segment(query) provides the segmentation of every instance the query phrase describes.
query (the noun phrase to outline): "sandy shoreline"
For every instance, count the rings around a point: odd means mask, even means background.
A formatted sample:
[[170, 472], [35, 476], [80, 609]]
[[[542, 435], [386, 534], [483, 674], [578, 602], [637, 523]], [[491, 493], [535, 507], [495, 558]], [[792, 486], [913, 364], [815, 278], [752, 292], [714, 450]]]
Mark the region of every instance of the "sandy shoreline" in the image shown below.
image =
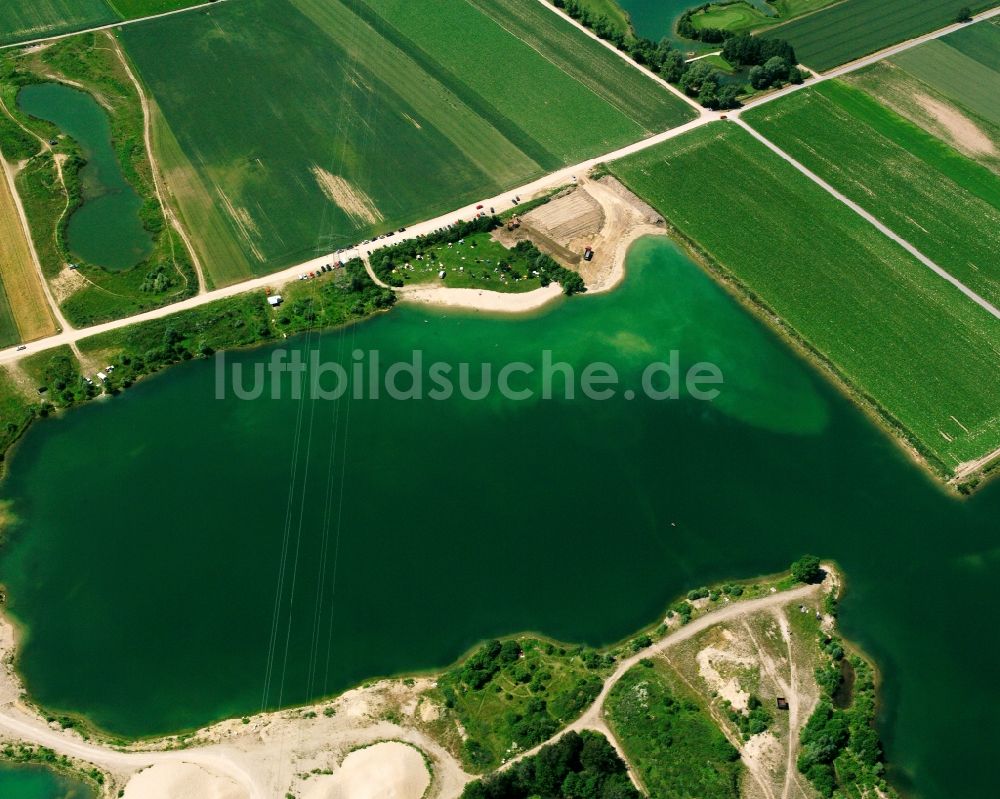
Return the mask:
[[[601, 222], [596, 232], [569, 240], [552, 233], [553, 238], [568, 251], [580, 253], [585, 242], [595, 250], [594, 262], [580, 262], [579, 267], [587, 266], [588, 270], [578, 269], [584, 277], [588, 294], [598, 294], [613, 290], [623, 282], [629, 249], [636, 240], [646, 235], [666, 235], [666, 229], [656, 212], [636, 197], [613, 178], [605, 178], [599, 181], [583, 178], [573, 187], [549, 203], [552, 209], [576, 195], [581, 195], [600, 208]], [[434, 285], [417, 285], [394, 289], [399, 302], [504, 314], [521, 314], [538, 310], [554, 302], [563, 292], [558, 284], [552, 283], [547, 286], [527, 292], [513, 293], [471, 288], [452, 288]], [[547, 233], [542, 222], [533, 227]], [[537, 209], [525, 217], [526, 222], [541, 209]], [[373, 279], [377, 280], [369, 265], [368, 270]]]
[[397, 292], [398, 301], [402, 303], [418, 304], [503, 314], [521, 314], [537, 310], [550, 304], [563, 294], [561, 287], [557, 282], [528, 292], [511, 293], [469, 288], [451, 288], [440, 286], [406, 288]]

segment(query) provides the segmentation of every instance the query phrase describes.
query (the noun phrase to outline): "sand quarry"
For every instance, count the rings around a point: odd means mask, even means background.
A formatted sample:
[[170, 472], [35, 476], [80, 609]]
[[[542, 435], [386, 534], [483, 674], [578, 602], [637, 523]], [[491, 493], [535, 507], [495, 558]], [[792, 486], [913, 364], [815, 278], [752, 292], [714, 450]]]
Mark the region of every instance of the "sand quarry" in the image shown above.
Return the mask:
[[[48, 747], [85, 772], [96, 766], [104, 775], [103, 796], [137, 799], [457, 799], [474, 776], [462, 770], [458, 754], [465, 733], [457, 716], [440, 704], [434, 678], [379, 680], [315, 705], [223, 721], [190, 734], [116, 747], [83, 737], [76, 729], [62, 729], [57, 722], [49, 723], [28, 703], [13, 664], [15, 628], [0, 616], [0, 744], [26, 744]], [[613, 684], [642, 658], [664, 659], [678, 679], [690, 687], [742, 755], [747, 769], [741, 792], [746, 799], [808, 799], [812, 796], [795, 770], [799, 733], [820, 695], [814, 676], [816, 630], [833, 624], [821, 611], [823, 590], [833, 590], [836, 578], [829, 575], [824, 586], [805, 586], [740, 602], [724, 603], [682, 626], [675, 618], [665, 623], [669, 633], [650, 647], [621, 660], [596, 701], [568, 729], [594, 729], [604, 734], [624, 759], [637, 786], [642, 784], [604, 718], [604, 702]], [[770, 730], [743, 741], [725, 713], [725, 699], [738, 708], [752, 692], [772, 708], [777, 696], [788, 697], [790, 711], [776, 714]], [[707, 599], [693, 603], [706, 610]]]

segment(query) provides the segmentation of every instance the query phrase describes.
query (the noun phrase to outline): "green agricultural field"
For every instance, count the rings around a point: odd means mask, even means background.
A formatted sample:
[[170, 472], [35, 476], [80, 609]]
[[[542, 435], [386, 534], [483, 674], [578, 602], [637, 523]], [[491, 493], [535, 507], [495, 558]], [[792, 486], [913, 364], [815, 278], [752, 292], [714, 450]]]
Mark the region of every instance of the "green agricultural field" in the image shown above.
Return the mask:
[[1000, 174], [1000, 26], [988, 22], [967, 26], [948, 36], [925, 44], [848, 76], [846, 80], [933, 135], [947, 142], [964, 154]]
[[842, 80], [862, 90], [881, 104], [947, 144], [969, 158], [1000, 174], [1000, 127], [988, 122], [947, 96], [888, 61], [883, 61], [845, 76]]
[[106, 0], [107, 4], [112, 7], [123, 19], [132, 19], [174, 11], [187, 7], [199, 5], [210, 0]]
[[783, 327], [801, 340], [931, 460], [948, 470], [1000, 447], [1000, 330], [994, 318], [740, 128], [718, 122], [610, 165], [611, 171], [659, 210], [720, 274], [736, 283], [755, 303], [781, 319]]
[[0, 5], [0, 45], [71, 32], [124, 20], [172, 11], [199, 4], [206, 0], [4, 0]]
[[0, 283], [0, 348], [6, 347], [20, 342], [20, 337], [17, 325], [6, 292], [1, 281]]
[[[970, 56], [943, 40], [937, 40], [897, 55], [891, 59], [892, 63], [994, 125], [1000, 125], [1000, 68], [995, 69]], [[990, 31], [995, 31], [994, 46], [1000, 50], [1000, 30], [991, 25], [974, 26]]]
[[0, 5], [0, 45], [61, 33], [113, 22], [119, 18], [104, 0], [4, 0]]
[[[823, 71], [897, 43], [929, 32], [954, 22], [961, 3], [950, 0], [845, 0], [824, 9], [772, 29], [765, 35], [787, 39], [794, 46], [799, 60], [811, 68]], [[972, 0], [963, 4], [977, 12], [996, 4], [995, 0]]]
[[995, 17], [988, 22], [977, 24], [969, 25], [939, 40], [945, 43], [994, 71], [1000, 71], [1000, 24]]
[[527, 0], [451, 0], [415, 8], [400, 0], [244, 0], [124, 28], [120, 36], [157, 104], [155, 147], [209, 274], [218, 285], [265, 273], [518, 185], [562, 165], [590, 157], [686, 121], [694, 114], [686, 105], [538, 3]]
[[963, 283], [995, 305], [1000, 305], [1000, 177], [942, 145], [937, 139], [884, 108], [860, 90], [839, 82], [830, 81], [748, 111], [743, 117], [754, 128], [865, 209]]

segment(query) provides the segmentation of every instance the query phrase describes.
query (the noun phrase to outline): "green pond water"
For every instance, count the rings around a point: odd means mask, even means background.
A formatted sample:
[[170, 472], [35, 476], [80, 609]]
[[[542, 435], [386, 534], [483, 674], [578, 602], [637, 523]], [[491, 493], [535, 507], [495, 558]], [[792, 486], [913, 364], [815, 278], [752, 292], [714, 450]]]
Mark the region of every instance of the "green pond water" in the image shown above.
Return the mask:
[[699, 4], [690, 0], [618, 0], [618, 4], [629, 14], [634, 29], [638, 35], [657, 41], [666, 36], [672, 37], [673, 24], [684, 11]]
[[[0, 559], [11, 611], [27, 630], [19, 664], [33, 696], [46, 707], [82, 712], [109, 730], [138, 737], [332, 693], [372, 676], [445, 666], [483, 637], [527, 630], [594, 645], [614, 642], [659, 616], [669, 601], [693, 585], [778, 571], [807, 550], [840, 561], [850, 586], [841, 609], [844, 632], [875, 657], [884, 677], [880, 723], [898, 784], [923, 797], [987, 796], [992, 792], [1000, 689], [994, 675], [1000, 647], [992, 630], [1000, 565], [1000, 492], [995, 484], [965, 503], [943, 493], [856, 409], [665, 240], [644, 239], [629, 253], [629, 278], [613, 293], [569, 299], [540, 315], [514, 321], [405, 306], [353, 328], [285, 342], [350, 364], [352, 350], [379, 349], [383, 365], [422, 349], [425, 362], [540, 362], [542, 349], [579, 369], [591, 361], [611, 362], [634, 388], [641, 368], [678, 350], [683, 368], [707, 360], [721, 367], [725, 381], [716, 401], [633, 399], [396, 401], [215, 400], [215, 364], [203, 360], [170, 370], [111, 401], [95, 403], [33, 428], [19, 447], [0, 493], [19, 518]], [[248, 371], [273, 357], [267, 348], [228, 356]]]
[[143, 226], [139, 214], [143, 201], [125, 178], [111, 142], [110, 122], [107, 113], [90, 94], [61, 83], [45, 83], [25, 86], [17, 95], [18, 108], [32, 116], [49, 121], [78, 143], [87, 162], [80, 173], [83, 203], [70, 217], [67, 229], [67, 241], [71, 255], [91, 264], [115, 271], [131, 268], [153, 252], [152, 238]]
[[0, 762], [0, 796], [4, 799], [94, 799], [96, 795], [92, 789], [83, 782], [55, 772], [40, 766], [7, 764]]
[[[619, 6], [629, 13], [633, 27], [638, 35], [657, 41], [665, 37], [676, 38], [673, 34], [673, 25], [685, 10], [703, 5], [706, 0], [699, 2], [695, 0], [618, 0]], [[772, 16], [776, 13], [774, 8], [764, 0], [745, 0], [751, 5], [757, 8], [765, 14]], [[687, 48], [695, 45], [685, 40], [681, 46]], [[711, 45], [711, 49], [717, 49], [719, 45]]]

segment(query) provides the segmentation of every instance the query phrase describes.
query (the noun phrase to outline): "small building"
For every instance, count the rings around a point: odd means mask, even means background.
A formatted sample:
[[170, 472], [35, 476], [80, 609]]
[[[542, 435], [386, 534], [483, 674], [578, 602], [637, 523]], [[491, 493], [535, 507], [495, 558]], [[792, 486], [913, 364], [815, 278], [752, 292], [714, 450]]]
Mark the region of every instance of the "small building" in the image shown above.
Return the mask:
[[271, 307], [277, 307], [284, 301], [280, 294], [267, 297], [268, 303]]
[[777, 709], [785, 711], [789, 711], [789, 703], [785, 697], [777, 697], [776, 701], [777, 705]]

